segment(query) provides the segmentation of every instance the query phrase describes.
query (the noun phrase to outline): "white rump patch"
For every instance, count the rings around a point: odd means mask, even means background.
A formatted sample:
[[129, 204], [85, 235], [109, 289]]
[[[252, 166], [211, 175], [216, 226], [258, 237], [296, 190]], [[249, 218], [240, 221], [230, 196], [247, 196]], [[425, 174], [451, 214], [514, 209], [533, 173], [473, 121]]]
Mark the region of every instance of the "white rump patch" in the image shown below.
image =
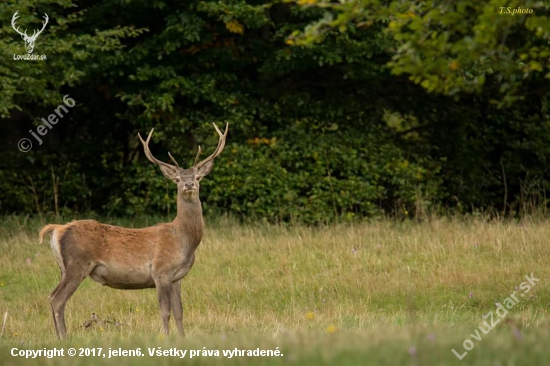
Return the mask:
[[50, 241], [52, 251], [55, 259], [62, 271], [63, 272], [65, 272], [65, 269], [61, 255], [59, 238], [56, 230], [55, 228], [51, 237], [51, 243]]

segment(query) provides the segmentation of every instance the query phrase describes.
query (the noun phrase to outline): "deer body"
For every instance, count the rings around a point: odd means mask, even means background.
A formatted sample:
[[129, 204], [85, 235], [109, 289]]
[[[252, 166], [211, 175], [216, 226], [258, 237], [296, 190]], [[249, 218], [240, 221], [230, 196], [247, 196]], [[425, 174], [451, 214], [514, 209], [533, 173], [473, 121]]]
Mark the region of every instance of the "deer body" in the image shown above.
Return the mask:
[[56, 333], [60, 337], [67, 335], [64, 319], [65, 304], [84, 279], [88, 276], [103, 285], [118, 289], [134, 289], [157, 288], [158, 297], [164, 332], [168, 334], [170, 311], [173, 312], [178, 332], [183, 335], [181, 292], [180, 280], [187, 275], [195, 262], [195, 252], [202, 239], [204, 228], [201, 203], [198, 195], [200, 179], [210, 172], [214, 158], [223, 150], [227, 128], [224, 135], [216, 128], [221, 138], [215, 153], [199, 164], [188, 170], [160, 162], [153, 157], [148, 149], [148, 143], [153, 130], [144, 144], [147, 157], [152, 161], [158, 164], [166, 177], [173, 180], [178, 186], [177, 215], [174, 221], [140, 229], [125, 228], [100, 223], [93, 220], [84, 220], [74, 221], [65, 225], [46, 225], [39, 234], [41, 243], [45, 234], [54, 231], [51, 240], [52, 252], [61, 271], [62, 278], [60, 283], [49, 296], [50, 300]]

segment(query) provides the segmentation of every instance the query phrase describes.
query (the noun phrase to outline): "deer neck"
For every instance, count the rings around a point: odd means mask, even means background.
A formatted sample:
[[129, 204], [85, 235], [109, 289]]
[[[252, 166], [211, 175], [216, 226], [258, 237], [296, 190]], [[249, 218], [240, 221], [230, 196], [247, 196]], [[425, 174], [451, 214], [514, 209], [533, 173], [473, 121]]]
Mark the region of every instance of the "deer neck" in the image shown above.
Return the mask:
[[176, 229], [177, 235], [182, 242], [184, 249], [190, 253], [192, 253], [200, 243], [203, 235], [204, 225], [202, 213], [202, 206], [198, 195], [191, 198], [185, 197], [178, 193], [177, 206], [177, 215], [173, 223]]

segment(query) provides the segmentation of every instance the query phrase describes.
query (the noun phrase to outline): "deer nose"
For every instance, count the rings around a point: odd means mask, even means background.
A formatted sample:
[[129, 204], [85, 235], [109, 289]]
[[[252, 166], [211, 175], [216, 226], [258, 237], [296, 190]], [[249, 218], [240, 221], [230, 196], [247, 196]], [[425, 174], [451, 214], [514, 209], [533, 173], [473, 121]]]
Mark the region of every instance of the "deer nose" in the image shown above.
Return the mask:
[[190, 189], [195, 188], [195, 186], [194, 182], [185, 182], [185, 188]]

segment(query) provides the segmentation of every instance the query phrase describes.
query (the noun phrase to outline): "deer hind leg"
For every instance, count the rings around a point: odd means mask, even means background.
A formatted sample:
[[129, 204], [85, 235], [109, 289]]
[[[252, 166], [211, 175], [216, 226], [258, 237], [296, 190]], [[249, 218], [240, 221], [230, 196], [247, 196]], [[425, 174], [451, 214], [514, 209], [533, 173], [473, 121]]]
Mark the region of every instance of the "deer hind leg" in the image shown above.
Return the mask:
[[181, 279], [172, 283], [171, 285], [170, 300], [171, 308], [177, 328], [178, 332], [181, 336], [185, 336], [185, 334], [182, 321], [183, 317], [183, 310], [181, 298]]
[[[60, 338], [59, 330], [58, 327], [57, 322], [55, 317], [55, 313], [52, 306], [52, 317], [54, 322], [55, 332], [57, 337]], [[55, 294], [59, 288], [61, 284], [61, 282], [60, 282], [51, 293], [48, 298], [51, 304], [51, 301]], [[61, 276], [63, 279], [63, 271], [61, 271]]]
[[50, 296], [50, 300], [56, 333], [59, 338], [66, 338], [66, 327], [64, 317], [64, 310], [68, 300], [87, 276], [89, 271], [83, 270], [82, 267], [73, 266], [72, 268], [66, 268], [66, 271], [62, 275], [62, 280]]

